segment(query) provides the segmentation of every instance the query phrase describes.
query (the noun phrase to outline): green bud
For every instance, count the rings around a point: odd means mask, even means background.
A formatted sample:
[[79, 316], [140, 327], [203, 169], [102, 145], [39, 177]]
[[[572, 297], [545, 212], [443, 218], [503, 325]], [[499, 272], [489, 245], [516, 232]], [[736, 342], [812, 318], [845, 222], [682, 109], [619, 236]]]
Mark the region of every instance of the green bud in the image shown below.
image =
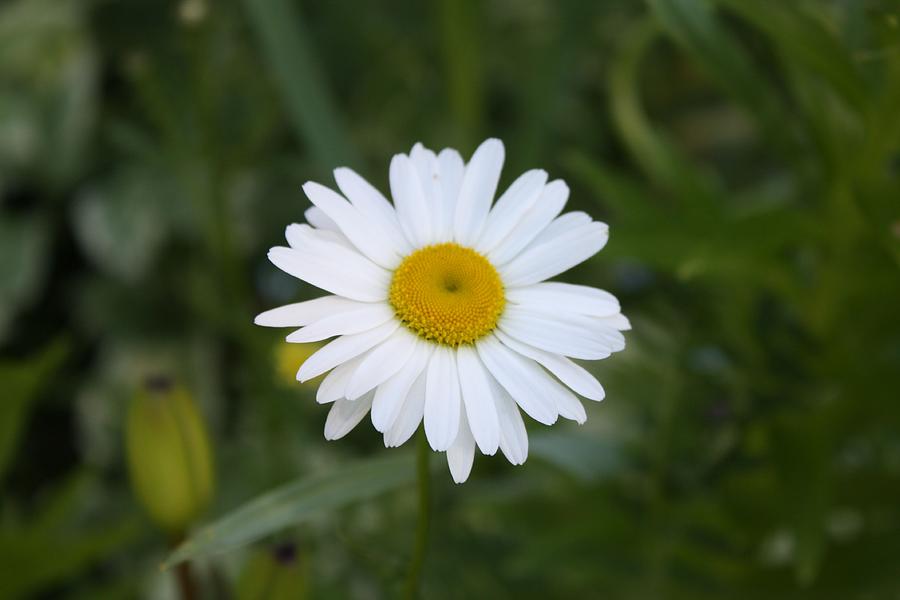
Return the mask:
[[205, 508], [211, 499], [214, 484], [211, 449], [205, 424], [187, 391], [161, 376], [148, 379], [132, 401], [127, 418], [126, 435], [127, 456], [132, 485], [136, 496], [154, 521], [172, 534], [180, 534]]
[[295, 546], [291, 543], [283, 543], [275, 547], [254, 552], [247, 562], [237, 582], [236, 595], [237, 600], [300, 600], [306, 597], [306, 576]]

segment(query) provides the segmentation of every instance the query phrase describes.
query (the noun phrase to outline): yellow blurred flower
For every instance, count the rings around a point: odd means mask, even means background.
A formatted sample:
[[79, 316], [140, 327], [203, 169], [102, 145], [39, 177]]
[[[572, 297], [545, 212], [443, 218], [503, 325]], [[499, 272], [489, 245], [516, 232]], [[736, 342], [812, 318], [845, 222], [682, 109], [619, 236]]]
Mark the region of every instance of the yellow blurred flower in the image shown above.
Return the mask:
[[[322, 347], [322, 343], [290, 343], [280, 340], [276, 345], [274, 350], [278, 379], [284, 384], [293, 386], [297, 384], [296, 374], [301, 365], [314, 353]], [[304, 382], [303, 386], [313, 389], [317, 388], [323, 376]]]

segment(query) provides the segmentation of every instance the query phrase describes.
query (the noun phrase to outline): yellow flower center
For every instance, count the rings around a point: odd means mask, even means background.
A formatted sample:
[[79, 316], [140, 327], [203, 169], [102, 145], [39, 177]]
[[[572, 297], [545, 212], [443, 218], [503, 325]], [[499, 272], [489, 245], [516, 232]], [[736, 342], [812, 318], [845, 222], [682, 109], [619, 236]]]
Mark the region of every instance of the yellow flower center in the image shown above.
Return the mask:
[[405, 258], [394, 273], [389, 292], [389, 300], [399, 320], [409, 329], [424, 339], [453, 347], [474, 342], [494, 329], [505, 305], [504, 289], [498, 273], [486, 258], [477, 252], [454, 243], [443, 243], [420, 248]]

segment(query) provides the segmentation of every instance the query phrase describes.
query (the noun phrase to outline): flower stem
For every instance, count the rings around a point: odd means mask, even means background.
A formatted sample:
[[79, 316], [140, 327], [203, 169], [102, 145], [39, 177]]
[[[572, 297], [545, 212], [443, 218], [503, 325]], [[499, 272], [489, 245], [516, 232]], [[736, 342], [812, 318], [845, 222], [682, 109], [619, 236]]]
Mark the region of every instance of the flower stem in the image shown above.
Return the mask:
[[430, 499], [430, 475], [429, 462], [431, 451], [423, 429], [419, 435], [417, 451], [417, 464], [419, 509], [414, 552], [411, 562], [406, 584], [406, 589], [404, 597], [411, 600], [418, 597], [421, 580], [421, 575], [427, 548], [429, 533], [430, 511], [431, 504]]
[[197, 588], [191, 567], [189, 562], [185, 561], [177, 565], [175, 573], [182, 600], [195, 600], [197, 597]]
[[[174, 573], [181, 600], [196, 600], [198, 597], [198, 587], [189, 561], [182, 561], [175, 569]], [[170, 543], [171, 548], [176, 548], [183, 542], [186, 537], [184, 533], [179, 533], [171, 538]]]

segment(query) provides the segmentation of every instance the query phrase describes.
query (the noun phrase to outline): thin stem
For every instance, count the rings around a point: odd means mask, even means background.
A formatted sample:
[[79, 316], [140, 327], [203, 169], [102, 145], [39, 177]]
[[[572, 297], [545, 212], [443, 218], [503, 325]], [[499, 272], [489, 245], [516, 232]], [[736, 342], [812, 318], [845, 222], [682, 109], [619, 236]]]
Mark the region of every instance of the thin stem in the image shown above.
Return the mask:
[[197, 588], [189, 562], [185, 561], [176, 566], [175, 573], [182, 600], [195, 600], [197, 597]]
[[424, 431], [419, 434], [417, 453], [417, 463], [419, 510], [414, 552], [411, 562], [406, 585], [405, 599], [413, 599], [419, 596], [421, 575], [427, 548], [429, 534], [430, 512], [430, 476], [429, 461], [431, 453]]
[[[199, 597], [198, 592], [198, 587], [189, 561], [183, 561], [175, 567], [174, 573], [180, 596], [182, 600], [195, 600]], [[185, 534], [177, 534], [171, 538], [170, 544], [173, 549], [178, 547], [185, 538]]]

